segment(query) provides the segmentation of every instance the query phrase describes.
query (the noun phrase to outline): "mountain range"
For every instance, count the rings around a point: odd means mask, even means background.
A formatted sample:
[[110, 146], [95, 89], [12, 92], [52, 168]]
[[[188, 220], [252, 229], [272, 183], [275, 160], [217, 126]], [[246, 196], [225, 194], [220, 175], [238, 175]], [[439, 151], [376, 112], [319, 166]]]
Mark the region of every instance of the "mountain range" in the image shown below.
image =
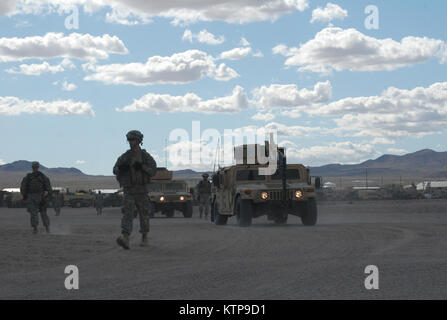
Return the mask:
[[[341, 165], [343, 164], [330, 164], [317, 167], [310, 167], [312, 176], [329, 176], [333, 177], [344, 176], [361, 176], [365, 175], [367, 170], [368, 175], [375, 176], [385, 175], [392, 176], [406, 175], [432, 177], [447, 177], [447, 152], [439, 152], [429, 149], [425, 149], [416, 152], [403, 155], [383, 155], [376, 159], [370, 160], [357, 164]], [[20, 160], [8, 164], [0, 165], [0, 173], [25, 173], [31, 171], [31, 161]], [[40, 170], [53, 176], [62, 175], [71, 175], [81, 177], [88, 176], [80, 170], [76, 168], [48, 168], [41, 165]], [[198, 176], [203, 172], [197, 172], [189, 169], [174, 171], [174, 177], [179, 178], [185, 175], [191, 177]]]
[[381, 175], [396, 176], [403, 175], [433, 177], [431, 178], [442, 177], [447, 177], [447, 152], [437, 152], [430, 149], [424, 149], [416, 152], [403, 155], [383, 155], [376, 159], [372, 160], [368, 160], [362, 163], [349, 165], [331, 164], [318, 167], [310, 167], [311, 174], [318, 176], [364, 176], [365, 174], [378, 176]]
[[[0, 165], [0, 172], [21, 173], [31, 172], [31, 166], [32, 162], [24, 160], [18, 160], [20, 161], [15, 161], [11, 163]], [[48, 168], [40, 164], [39, 170], [45, 173], [56, 175], [63, 175], [61, 174], [70, 175], [86, 175], [82, 171], [78, 169], [73, 167], [69, 168], [64, 168], [60, 167], [56, 168]]]

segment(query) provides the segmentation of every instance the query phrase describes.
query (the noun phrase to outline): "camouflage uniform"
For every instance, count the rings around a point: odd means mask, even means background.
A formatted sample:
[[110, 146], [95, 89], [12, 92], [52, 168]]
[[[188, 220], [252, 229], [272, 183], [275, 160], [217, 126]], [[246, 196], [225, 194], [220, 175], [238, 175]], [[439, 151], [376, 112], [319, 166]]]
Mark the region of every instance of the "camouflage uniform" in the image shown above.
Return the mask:
[[209, 181], [201, 180], [197, 185], [197, 189], [199, 200], [199, 208], [200, 218], [202, 218], [202, 214], [204, 213], [206, 218], [208, 217], [208, 213], [210, 205], [211, 189], [211, 184]]
[[[121, 222], [121, 228], [123, 236], [128, 240], [128, 236], [132, 233], [134, 213], [135, 208], [138, 212], [140, 223], [140, 232], [143, 236], [143, 242], [150, 228], [149, 218], [150, 214], [151, 206], [148, 194], [147, 184], [150, 182], [150, 177], [156, 174], [156, 163], [152, 156], [144, 149], [137, 151], [133, 151], [130, 149], [119, 157], [113, 169], [113, 173], [116, 175], [120, 185], [123, 189], [124, 198], [123, 215]], [[124, 247], [128, 250], [128, 242]], [[118, 243], [122, 245], [118, 238]], [[128, 139], [131, 132], [128, 133]]]
[[[37, 227], [39, 223], [39, 219], [38, 214], [40, 211], [42, 222], [48, 233], [49, 231], [50, 221], [47, 212], [47, 205], [48, 199], [51, 195], [51, 186], [49, 178], [39, 171], [38, 171], [27, 174], [28, 175], [22, 179], [20, 191], [24, 199], [27, 203], [27, 208], [30, 215], [30, 223], [33, 228], [35, 233], [37, 233]], [[44, 196], [44, 191], [48, 192], [48, 196]], [[33, 162], [33, 167], [35, 164]]]
[[104, 203], [104, 198], [102, 193], [98, 193], [95, 198], [94, 204], [97, 212], [97, 215], [101, 215]]

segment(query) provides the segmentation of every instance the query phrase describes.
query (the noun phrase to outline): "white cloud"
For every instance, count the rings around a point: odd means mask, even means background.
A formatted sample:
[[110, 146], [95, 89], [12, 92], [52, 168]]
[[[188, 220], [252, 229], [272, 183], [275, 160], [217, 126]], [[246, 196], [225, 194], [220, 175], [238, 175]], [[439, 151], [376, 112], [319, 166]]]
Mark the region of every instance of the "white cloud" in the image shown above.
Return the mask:
[[3, 159], [0, 159], [0, 165], [4, 165], [5, 163]]
[[409, 90], [400, 89], [392, 87], [388, 88], [380, 96], [354, 97], [348, 97], [310, 111], [308, 113], [319, 115], [342, 116], [334, 120], [341, 131], [353, 133], [357, 136], [385, 137], [392, 138], [412, 136], [421, 137], [425, 135], [443, 132], [447, 126], [447, 82], [433, 83], [429, 88], [419, 87]]
[[63, 83], [62, 84], [62, 88], [60, 88], [64, 91], [72, 91], [78, 88], [77, 87], [75, 84], [71, 83], [68, 83], [65, 79]]
[[316, 34], [315, 38], [303, 44], [298, 48], [294, 47], [290, 48], [282, 44], [273, 48], [273, 53], [283, 55], [288, 57], [285, 63], [288, 66], [298, 66], [298, 71], [307, 71], [323, 73], [346, 70], [355, 71], [368, 71], [393, 70], [398, 68], [428, 61], [432, 58], [439, 58], [441, 63], [447, 62], [447, 43], [441, 40], [409, 36], [404, 38], [400, 42], [390, 39], [377, 39], [363, 34], [355, 29], [343, 29], [329, 26]]
[[335, 4], [331, 3], [327, 3], [326, 7], [325, 8], [319, 7], [313, 10], [312, 12], [312, 16], [311, 23], [318, 22], [328, 23], [335, 19], [342, 20], [348, 16], [348, 11]]
[[[257, 0], [233, 0], [223, 1], [219, 0], [197, 1], [183, 1], [173, 0], [157, 1], [135, 0], [17, 0], [16, 1], [8, 0], [0, 5], [0, 13], [15, 14], [40, 14], [44, 12], [56, 12], [67, 11], [74, 5], [83, 6], [84, 11], [90, 13], [106, 9], [110, 10], [106, 15], [106, 21], [120, 23], [129, 25], [148, 22], [154, 17], [164, 17], [172, 20], [173, 25], [186, 24], [201, 21], [225, 21], [229, 23], [247, 23], [257, 21], [274, 21], [284, 14], [289, 14], [297, 11], [303, 11], [309, 7], [308, 0], [266, 0], [261, 2]], [[18, 2], [16, 7], [13, 3]]]
[[306, 107], [299, 107], [297, 108], [287, 109], [280, 112], [281, 115], [286, 117], [293, 118], [293, 119], [300, 118], [302, 114], [303, 110]]
[[192, 43], [195, 38], [199, 43], [204, 43], [212, 45], [216, 45], [221, 44], [225, 41], [225, 37], [223, 36], [216, 38], [215, 35], [209, 32], [205, 29], [201, 30], [198, 34], [193, 34], [190, 29], [186, 29], [184, 32], [182, 39], [184, 41], [188, 41]]
[[257, 106], [265, 109], [282, 108], [298, 108], [296, 107], [307, 108], [314, 104], [323, 103], [329, 101], [332, 96], [332, 87], [330, 81], [317, 83], [312, 90], [304, 88], [302, 89], [298, 89], [297, 85], [293, 84], [279, 85], [281, 84], [273, 84], [268, 87], [264, 86], [254, 89], [253, 92]]
[[17, 0], [2, 0], [0, 3], [0, 15], [2, 15], [10, 13], [15, 9], [16, 1]]
[[111, 23], [115, 23], [123, 25], [131, 26], [145, 24], [149, 23], [153, 21], [150, 17], [143, 15], [137, 15], [131, 12], [125, 13], [127, 12], [122, 12], [115, 10], [111, 12], [106, 13], [106, 22]]
[[394, 154], [402, 155], [408, 153], [408, 151], [404, 149], [393, 148], [389, 148], [388, 147], [387, 152]]
[[281, 137], [289, 137], [287, 138], [295, 137], [299, 138], [308, 137], [314, 137], [317, 135], [324, 135], [331, 134], [335, 131], [332, 129], [323, 128], [316, 126], [306, 126], [294, 125], [290, 126], [275, 122], [271, 122], [262, 126], [256, 126], [252, 125], [239, 128], [236, 130], [242, 133], [255, 132], [258, 130], [262, 130], [268, 132], [275, 132]]
[[193, 112], [209, 114], [216, 113], [236, 113], [244, 109], [248, 108], [248, 99], [242, 87], [236, 85], [231, 95], [207, 100], [202, 100], [200, 97], [193, 93], [188, 93], [183, 96], [174, 96], [166, 94], [157, 94], [149, 93], [139, 99], [134, 100], [132, 104], [116, 110], [119, 111], [129, 112], [144, 111], [156, 113], [165, 112], [173, 113], [184, 112]]
[[235, 60], [237, 60], [242, 59], [246, 57], [250, 54], [252, 50], [251, 47], [238, 47], [240, 48], [236, 48], [226, 51], [222, 52], [220, 55], [220, 59]]
[[16, 68], [11, 68], [4, 71], [14, 74], [22, 74], [27, 75], [38, 76], [44, 73], [51, 73], [53, 74], [66, 71], [66, 69], [72, 69], [76, 67], [70, 60], [65, 58], [60, 64], [56, 65], [51, 65], [45, 61], [40, 64], [31, 64], [29, 65], [25, 64], [21, 64], [18, 69]]
[[332, 129], [324, 128], [316, 126], [302, 126], [296, 125], [288, 126], [283, 124], [272, 122], [263, 127], [268, 130], [277, 130], [278, 135], [288, 137], [299, 137], [297, 138], [306, 137], [313, 137], [317, 135], [325, 135], [330, 134], [334, 131]]
[[72, 33], [66, 36], [62, 33], [48, 33], [44, 36], [34, 36], [22, 38], [0, 38], [0, 62], [20, 61], [33, 58], [44, 59], [63, 57], [68, 58], [74, 58], [93, 61], [97, 59], [105, 59], [109, 57], [109, 54], [125, 54], [129, 52], [121, 40], [117, 36], [104, 35], [99, 37], [86, 34]]
[[263, 53], [260, 51], [258, 51], [252, 55], [255, 57], [261, 57], [259, 58], [264, 57]]
[[246, 46], [250, 46], [250, 43], [248, 41], [245, 37], [242, 37], [239, 43], [241, 44], [239, 45]]
[[394, 144], [396, 143], [395, 140], [388, 139], [383, 137], [378, 137], [374, 138], [372, 142], [370, 143], [374, 145], [379, 144]]
[[171, 56], [154, 56], [149, 58], [146, 63], [111, 64], [107, 65], [101, 65], [87, 64], [83, 65], [85, 71], [89, 71], [94, 72], [83, 78], [86, 80], [103, 82], [107, 84], [117, 84], [148, 85], [158, 83], [170, 83], [175, 84], [192, 82], [207, 77], [220, 81], [226, 81], [238, 77], [238, 73], [224, 64], [216, 65], [213, 57], [199, 50], [189, 50], [184, 52], [174, 54]]
[[0, 97], [0, 115], [19, 115], [23, 113], [32, 114], [41, 113], [39, 114], [62, 115], [79, 115], [94, 116], [94, 112], [91, 106], [88, 102], [76, 102], [72, 100], [59, 100], [48, 102], [37, 100], [31, 101], [23, 100], [16, 97], [9, 96], [5, 97]]
[[269, 112], [266, 113], [260, 112], [252, 116], [251, 119], [257, 121], [266, 121], [264, 122], [273, 121], [271, 120], [275, 119], [275, 115]]
[[355, 143], [348, 141], [343, 142], [334, 142], [327, 145], [323, 145], [308, 147], [303, 147], [293, 146], [293, 143], [290, 143], [286, 150], [287, 157], [292, 162], [304, 163], [305, 165], [316, 166], [324, 165], [329, 163], [352, 164], [362, 162], [369, 159], [374, 158], [380, 155], [371, 144]]
[[76, 164], [79, 165], [85, 164], [87, 162], [84, 160], [76, 160]]

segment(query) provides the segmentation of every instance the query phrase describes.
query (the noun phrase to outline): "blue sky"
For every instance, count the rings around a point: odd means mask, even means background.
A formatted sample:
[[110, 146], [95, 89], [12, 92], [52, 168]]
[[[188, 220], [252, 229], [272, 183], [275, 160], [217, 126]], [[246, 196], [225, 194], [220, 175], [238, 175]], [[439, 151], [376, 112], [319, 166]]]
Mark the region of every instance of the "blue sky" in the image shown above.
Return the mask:
[[[87, 173], [109, 175], [116, 158], [127, 148], [125, 133], [133, 129], [141, 130], [145, 136], [144, 145], [161, 166], [165, 164], [165, 143], [173, 129], [182, 128], [191, 133], [192, 121], [200, 121], [201, 128], [230, 129], [266, 127], [278, 129], [278, 141], [286, 146], [290, 160], [310, 165], [333, 163], [354, 163], [385, 154], [401, 154], [427, 148], [445, 152], [447, 113], [447, 43], [445, 15], [447, 5], [446, 1], [346, 1], [266, 0], [263, 7], [256, 1], [234, 1], [182, 2], [181, 8], [176, 1], [132, 1], [64, 0], [37, 1], [8, 0], [0, 3], [0, 162], [6, 163], [21, 159], [37, 160], [49, 167], [76, 167]], [[379, 29], [367, 29], [365, 8], [372, 4], [378, 8]], [[79, 9], [79, 29], [66, 29], [65, 20], [73, 14], [73, 8]], [[201, 30], [209, 39], [198, 41]], [[183, 37], [187, 30], [192, 34], [191, 41]], [[168, 162], [170, 168], [188, 167]], [[193, 169], [203, 169], [207, 166], [194, 164]]]

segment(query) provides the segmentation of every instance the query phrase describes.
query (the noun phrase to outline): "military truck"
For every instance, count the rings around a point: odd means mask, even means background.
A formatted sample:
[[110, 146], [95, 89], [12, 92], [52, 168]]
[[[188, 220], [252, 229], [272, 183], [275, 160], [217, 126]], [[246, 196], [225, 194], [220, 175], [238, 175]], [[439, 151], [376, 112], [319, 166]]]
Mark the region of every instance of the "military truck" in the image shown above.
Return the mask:
[[84, 190], [79, 190], [73, 193], [72, 193], [68, 191], [67, 192], [64, 196], [64, 205], [72, 207], [72, 208], [89, 207], [93, 206], [94, 201], [95, 197], [90, 193]]
[[172, 171], [169, 171], [165, 168], [157, 168], [157, 172], [155, 176], [151, 178], [151, 181], [148, 185], [149, 197], [154, 209], [152, 213], [160, 212], [170, 218], [174, 216], [175, 210], [182, 211], [184, 218], [191, 218], [193, 213], [192, 198], [187, 185], [186, 181], [180, 180], [172, 180]]
[[2, 191], [4, 193], [3, 197], [4, 205], [5, 205], [9, 208], [22, 208], [26, 207], [26, 202], [21, 194], [19, 188], [7, 188]]
[[[261, 164], [256, 160], [252, 163], [246, 161], [245, 153], [242, 161], [236, 160], [236, 165], [220, 168], [212, 177], [213, 188], [211, 218], [216, 225], [225, 225], [229, 217], [236, 216], [238, 225], [244, 227], [250, 226], [253, 219], [267, 214], [268, 219], [278, 224], [286, 224], [290, 214], [300, 217], [303, 224], [307, 226], [315, 225], [317, 221], [316, 191], [311, 182], [309, 169], [301, 164], [287, 164], [284, 148], [276, 148], [278, 153], [277, 168], [276, 172], [270, 175], [260, 174], [259, 168], [264, 168], [269, 165]], [[268, 141], [265, 146], [255, 145], [255, 148], [265, 149], [265, 156], [268, 157]], [[247, 144], [236, 148], [242, 148], [247, 151]]]

